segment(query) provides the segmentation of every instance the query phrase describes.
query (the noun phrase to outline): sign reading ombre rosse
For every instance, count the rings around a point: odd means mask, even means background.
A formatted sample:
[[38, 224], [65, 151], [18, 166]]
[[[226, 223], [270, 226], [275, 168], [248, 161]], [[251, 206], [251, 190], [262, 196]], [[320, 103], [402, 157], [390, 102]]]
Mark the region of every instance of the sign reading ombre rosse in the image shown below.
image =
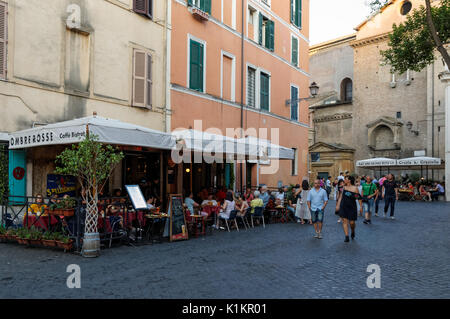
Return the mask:
[[53, 128], [49, 129], [43, 128], [39, 130], [32, 130], [13, 133], [9, 134], [10, 149], [18, 149], [30, 147], [35, 147], [49, 145], [68, 144], [75, 143], [79, 142], [85, 138], [86, 134], [86, 126], [80, 126], [79, 127], [63, 128]]

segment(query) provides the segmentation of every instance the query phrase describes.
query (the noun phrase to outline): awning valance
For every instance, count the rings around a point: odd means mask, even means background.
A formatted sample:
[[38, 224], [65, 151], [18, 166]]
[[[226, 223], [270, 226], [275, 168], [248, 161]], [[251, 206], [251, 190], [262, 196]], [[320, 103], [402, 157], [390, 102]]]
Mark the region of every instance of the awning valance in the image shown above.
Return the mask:
[[386, 158], [374, 158], [370, 159], [362, 160], [356, 162], [356, 166], [359, 167], [378, 167], [395, 166], [398, 162], [394, 159]]
[[118, 145], [127, 145], [169, 150], [174, 148], [176, 143], [174, 138], [171, 134], [124, 122], [118, 120], [105, 118], [97, 116], [91, 116], [47, 125], [16, 132], [9, 134], [9, 149], [19, 149], [50, 145], [68, 144], [77, 143], [83, 140], [86, 135], [86, 128], [89, 127], [89, 133], [98, 136], [99, 142]]

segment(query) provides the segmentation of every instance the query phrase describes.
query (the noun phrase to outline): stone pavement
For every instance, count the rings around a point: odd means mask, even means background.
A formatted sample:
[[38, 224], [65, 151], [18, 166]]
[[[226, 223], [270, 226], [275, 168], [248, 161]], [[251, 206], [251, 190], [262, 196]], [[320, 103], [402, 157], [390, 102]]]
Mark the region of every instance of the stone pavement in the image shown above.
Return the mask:
[[[324, 236], [322, 240], [313, 238], [313, 226], [294, 224], [275, 224], [239, 232], [216, 231], [212, 236], [180, 242], [132, 247], [125, 246], [103, 250], [100, 258], [87, 259], [74, 255], [46, 249], [26, 248], [16, 245], [0, 244], [0, 298], [241, 298], [450, 298], [450, 203], [397, 202], [396, 220], [373, 217], [373, 225], [364, 225], [361, 218], [357, 221], [356, 242], [345, 243], [342, 229], [334, 214], [334, 202], [330, 202], [325, 214]], [[66, 284], [68, 264], [78, 264], [81, 268], [81, 289], [67, 289]], [[378, 264], [381, 268], [381, 289], [368, 289], [366, 279], [371, 274], [366, 271], [368, 264]]]

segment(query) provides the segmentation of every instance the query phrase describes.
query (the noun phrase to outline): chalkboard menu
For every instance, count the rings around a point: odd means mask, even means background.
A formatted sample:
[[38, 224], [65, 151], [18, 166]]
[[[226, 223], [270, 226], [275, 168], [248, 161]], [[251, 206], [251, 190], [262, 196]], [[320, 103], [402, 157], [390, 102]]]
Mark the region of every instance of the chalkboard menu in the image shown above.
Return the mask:
[[185, 217], [183, 209], [183, 202], [182, 195], [169, 195], [169, 205], [168, 212], [170, 227], [170, 241], [183, 240], [188, 239], [188, 235]]

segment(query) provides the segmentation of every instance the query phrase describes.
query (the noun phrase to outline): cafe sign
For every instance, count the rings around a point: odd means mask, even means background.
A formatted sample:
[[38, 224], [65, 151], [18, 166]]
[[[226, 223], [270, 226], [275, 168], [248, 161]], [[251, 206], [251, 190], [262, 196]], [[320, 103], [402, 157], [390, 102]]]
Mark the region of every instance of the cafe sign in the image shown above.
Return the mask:
[[60, 128], [44, 128], [37, 130], [30, 130], [9, 134], [9, 149], [19, 149], [49, 145], [68, 144], [77, 143], [84, 139], [86, 135], [86, 126], [78, 126], [80, 127]]

